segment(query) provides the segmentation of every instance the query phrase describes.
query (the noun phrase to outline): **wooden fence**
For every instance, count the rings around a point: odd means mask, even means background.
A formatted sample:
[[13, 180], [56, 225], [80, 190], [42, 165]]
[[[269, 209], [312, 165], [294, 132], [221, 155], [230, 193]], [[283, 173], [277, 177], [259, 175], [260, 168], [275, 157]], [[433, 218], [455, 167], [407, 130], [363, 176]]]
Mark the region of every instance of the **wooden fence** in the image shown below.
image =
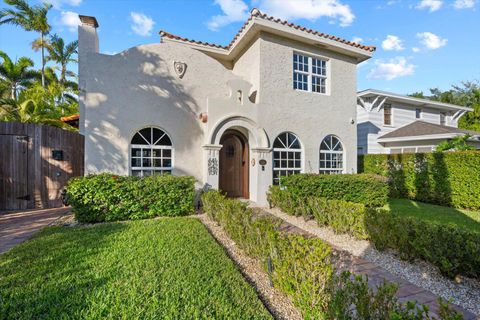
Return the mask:
[[83, 175], [84, 170], [84, 137], [77, 133], [71, 132], [58, 128], [44, 125], [12, 122], [0, 122], [0, 211], [11, 210], [18, 210], [38, 208], [50, 208], [62, 206], [61, 192], [70, 177]]

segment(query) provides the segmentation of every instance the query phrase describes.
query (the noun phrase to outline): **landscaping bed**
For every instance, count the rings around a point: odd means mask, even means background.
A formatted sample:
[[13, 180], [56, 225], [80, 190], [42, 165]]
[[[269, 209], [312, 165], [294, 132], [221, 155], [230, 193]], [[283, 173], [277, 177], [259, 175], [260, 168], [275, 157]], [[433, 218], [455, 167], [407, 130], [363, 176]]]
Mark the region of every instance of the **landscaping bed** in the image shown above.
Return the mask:
[[197, 219], [184, 217], [69, 227], [49, 227], [23, 244], [0, 256], [0, 314], [2, 319], [65, 318], [87, 318], [162, 319], [225, 318], [248, 319], [270, 319], [271, 315], [259, 300], [255, 291], [245, 280], [234, 264]]

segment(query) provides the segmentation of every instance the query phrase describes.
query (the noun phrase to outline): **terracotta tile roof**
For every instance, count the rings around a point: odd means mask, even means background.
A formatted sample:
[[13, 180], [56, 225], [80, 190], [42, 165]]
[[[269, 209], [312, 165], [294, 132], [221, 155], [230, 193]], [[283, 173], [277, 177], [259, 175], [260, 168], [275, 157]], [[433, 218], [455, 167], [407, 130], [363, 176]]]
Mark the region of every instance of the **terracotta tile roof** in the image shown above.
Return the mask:
[[59, 119], [63, 122], [65, 122], [77, 120], [79, 119], [79, 114], [74, 114], [74, 115], [62, 117]]
[[298, 25], [291, 23], [286, 20], [282, 20], [268, 15], [262, 12], [255, 7], [251, 12], [250, 16], [240, 29], [236, 34], [232, 40], [227, 46], [223, 46], [206, 42], [198, 41], [174, 35], [165, 31], [161, 30], [160, 35], [171, 39], [178, 40], [194, 44], [202, 45], [222, 49], [229, 50], [237, 40], [250, 22], [255, 16], [262, 19], [267, 20], [290, 27], [290, 28], [298, 30], [321, 37], [327, 39], [336, 41], [353, 47], [362, 49], [367, 51], [372, 52], [376, 50], [376, 46], [367, 46], [363, 45], [341, 38], [324, 33]]
[[423, 121], [416, 121], [407, 125], [388, 133], [378, 138], [380, 139], [389, 138], [394, 138], [407, 137], [427, 135], [446, 134], [468, 134], [474, 136], [480, 135], [480, 132], [477, 132], [469, 130], [461, 129], [454, 127], [445, 126], [431, 123]]

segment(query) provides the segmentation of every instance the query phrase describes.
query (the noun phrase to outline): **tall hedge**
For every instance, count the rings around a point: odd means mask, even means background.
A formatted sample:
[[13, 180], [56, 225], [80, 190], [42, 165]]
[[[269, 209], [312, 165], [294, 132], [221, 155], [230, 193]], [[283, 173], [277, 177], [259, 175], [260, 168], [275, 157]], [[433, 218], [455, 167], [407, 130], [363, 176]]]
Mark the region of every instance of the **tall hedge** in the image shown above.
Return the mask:
[[300, 201], [305, 201], [307, 197], [313, 196], [326, 198], [332, 200], [343, 200], [351, 202], [364, 204], [368, 207], [379, 207], [385, 205], [388, 199], [388, 186], [385, 179], [378, 175], [366, 174], [321, 175], [319, 174], [299, 174], [281, 178], [282, 188], [286, 189], [293, 194], [300, 197]]
[[105, 173], [74, 178], [69, 181], [66, 190], [66, 199], [68, 204], [72, 206], [76, 219], [81, 222], [98, 222], [150, 218], [158, 216], [180, 216], [194, 213], [195, 181], [193, 177], [183, 176], [159, 175], [144, 177], [128, 177]]
[[480, 151], [460, 151], [456, 152], [444, 152], [390, 155], [386, 154], [364, 155], [359, 157], [359, 171], [372, 174], [377, 174], [387, 177], [390, 190], [390, 196], [398, 198], [407, 198], [442, 205], [470, 209], [480, 209]]

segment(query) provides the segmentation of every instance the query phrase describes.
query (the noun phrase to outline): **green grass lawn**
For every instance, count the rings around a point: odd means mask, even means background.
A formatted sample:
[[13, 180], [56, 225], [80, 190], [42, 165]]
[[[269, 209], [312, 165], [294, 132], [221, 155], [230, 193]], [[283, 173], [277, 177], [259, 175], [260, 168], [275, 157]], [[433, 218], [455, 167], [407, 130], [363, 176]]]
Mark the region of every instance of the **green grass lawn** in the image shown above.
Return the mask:
[[388, 209], [393, 212], [406, 216], [410, 216], [429, 221], [434, 221], [446, 224], [455, 224], [470, 230], [480, 232], [480, 211], [471, 211], [435, 205], [404, 199], [390, 199], [386, 207]]
[[49, 227], [25, 243], [0, 256], [0, 319], [65, 319], [69, 318], [84, 319], [195, 319], [199, 318], [260, 319], [271, 318], [252, 287], [246, 282], [234, 264], [198, 220], [191, 218], [164, 218], [160, 219], [79, 227]]

